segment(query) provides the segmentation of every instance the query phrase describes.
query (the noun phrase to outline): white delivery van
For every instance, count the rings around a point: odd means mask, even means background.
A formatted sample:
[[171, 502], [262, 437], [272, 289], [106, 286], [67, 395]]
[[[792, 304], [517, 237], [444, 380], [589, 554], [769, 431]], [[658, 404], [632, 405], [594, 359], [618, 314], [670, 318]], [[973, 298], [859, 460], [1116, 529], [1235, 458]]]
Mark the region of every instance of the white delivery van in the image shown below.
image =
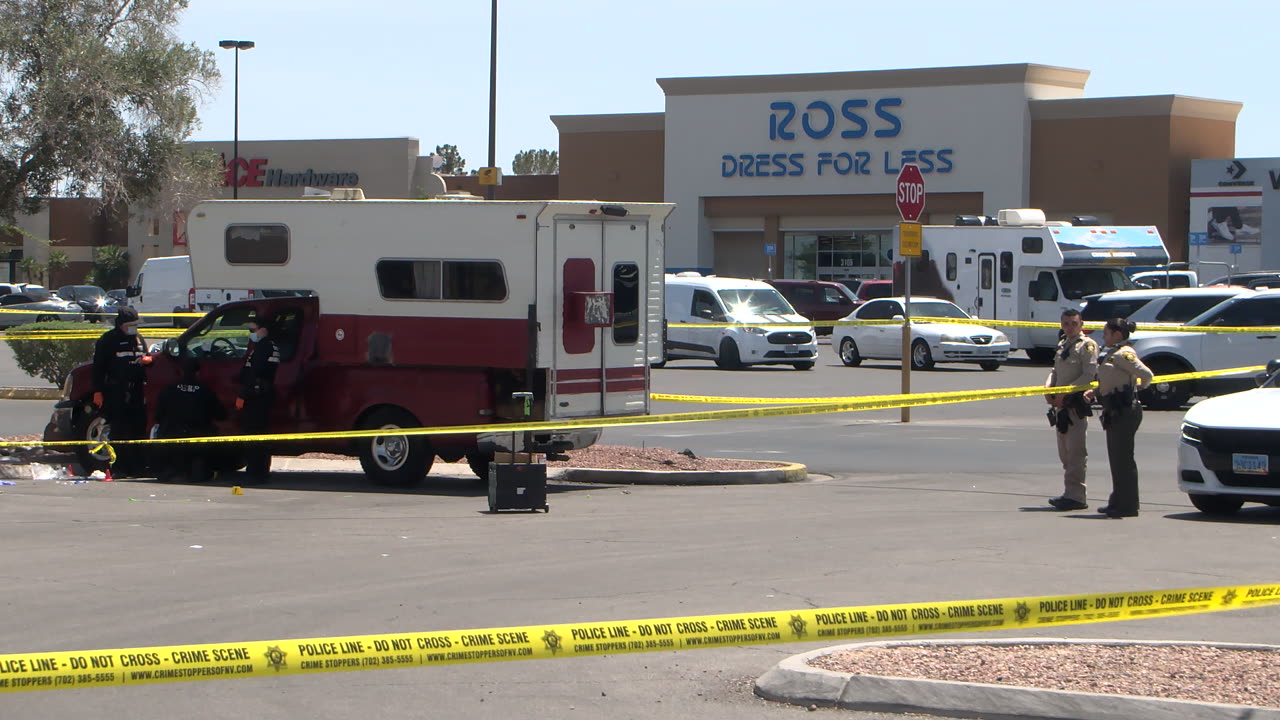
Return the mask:
[[712, 359], [722, 369], [735, 369], [758, 364], [789, 364], [800, 370], [809, 370], [814, 366], [818, 348], [814, 328], [810, 326], [794, 326], [771, 329], [767, 327], [725, 327], [695, 328], [670, 327], [675, 324], [720, 323], [733, 322], [758, 324], [807, 322], [775, 288], [761, 281], [700, 275], [694, 271], [665, 275], [665, 317], [668, 326], [665, 343], [665, 358], [654, 367], [660, 367], [669, 359]]
[[190, 257], [183, 255], [150, 258], [145, 261], [134, 282], [127, 290], [129, 305], [137, 310], [141, 316], [141, 324], [145, 326], [162, 326], [171, 324], [175, 327], [186, 327], [192, 324], [192, 318], [173, 318], [166, 316], [148, 316], [147, 313], [182, 313], [191, 312], [195, 294]]

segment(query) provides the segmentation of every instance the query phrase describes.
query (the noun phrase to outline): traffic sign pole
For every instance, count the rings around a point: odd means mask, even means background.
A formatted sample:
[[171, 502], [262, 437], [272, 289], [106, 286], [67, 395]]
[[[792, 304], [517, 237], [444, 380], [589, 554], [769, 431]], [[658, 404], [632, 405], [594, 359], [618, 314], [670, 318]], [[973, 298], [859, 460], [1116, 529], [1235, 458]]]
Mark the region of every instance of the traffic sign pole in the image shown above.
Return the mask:
[[[898, 258], [902, 268], [904, 297], [901, 357], [901, 394], [906, 395], [910, 394], [911, 353], [912, 337], [911, 308], [911, 258], [921, 255], [922, 230], [918, 222], [925, 206], [925, 189], [923, 177], [918, 167], [908, 163], [901, 168], [895, 183], [895, 201], [903, 221], [898, 230]], [[904, 423], [910, 423], [910, 408], [901, 407], [900, 421]]]

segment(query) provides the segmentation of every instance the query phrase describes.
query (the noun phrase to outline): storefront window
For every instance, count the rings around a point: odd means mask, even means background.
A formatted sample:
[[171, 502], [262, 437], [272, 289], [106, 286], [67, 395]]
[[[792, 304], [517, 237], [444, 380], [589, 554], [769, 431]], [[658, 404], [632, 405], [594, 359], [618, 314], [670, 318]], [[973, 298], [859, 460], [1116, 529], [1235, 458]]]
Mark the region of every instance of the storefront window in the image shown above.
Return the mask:
[[881, 230], [865, 231], [802, 233], [788, 233], [784, 234], [786, 253], [783, 278], [799, 279], [839, 280], [849, 278], [874, 279], [892, 277], [892, 232]]

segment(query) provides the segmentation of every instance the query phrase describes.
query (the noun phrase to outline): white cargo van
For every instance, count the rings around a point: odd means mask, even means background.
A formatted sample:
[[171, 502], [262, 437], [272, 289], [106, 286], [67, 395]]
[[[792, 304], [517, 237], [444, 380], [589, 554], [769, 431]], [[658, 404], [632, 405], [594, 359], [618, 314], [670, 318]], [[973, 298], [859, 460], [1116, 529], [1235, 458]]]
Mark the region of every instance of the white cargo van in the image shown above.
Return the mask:
[[190, 326], [194, 318], [173, 318], [166, 316], [148, 316], [147, 313], [184, 313], [192, 311], [195, 292], [189, 255], [150, 258], [145, 261], [134, 282], [127, 290], [130, 305], [141, 314], [141, 324], [146, 326], [167, 325], [178, 327]]
[[814, 366], [818, 348], [814, 329], [810, 326], [790, 326], [773, 330], [766, 327], [696, 328], [669, 327], [674, 324], [739, 322], [752, 324], [807, 322], [775, 288], [761, 281], [700, 275], [694, 271], [665, 276], [665, 316], [668, 326], [665, 344], [665, 358], [654, 367], [660, 367], [669, 359], [712, 359], [722, 369], [737, 369], [754, 364], [789, 364], [800, 370], [809, 370]]

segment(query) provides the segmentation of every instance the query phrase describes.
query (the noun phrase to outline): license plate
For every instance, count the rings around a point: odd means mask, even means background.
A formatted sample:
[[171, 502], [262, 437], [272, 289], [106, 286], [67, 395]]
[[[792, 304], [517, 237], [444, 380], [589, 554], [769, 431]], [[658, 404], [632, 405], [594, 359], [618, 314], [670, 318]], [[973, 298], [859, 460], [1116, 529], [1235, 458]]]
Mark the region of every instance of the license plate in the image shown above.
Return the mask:
[[784, 351], [788, 354], [795, 354], [799, 352], [799, 349], [797, 345], [786, 345]]
[[1232, 469], [1234, 473], [1241, 474], [1245, 474], [1264, 475], [1269, 474], [1269, 455], [1254, 454], [1232, 453]]

